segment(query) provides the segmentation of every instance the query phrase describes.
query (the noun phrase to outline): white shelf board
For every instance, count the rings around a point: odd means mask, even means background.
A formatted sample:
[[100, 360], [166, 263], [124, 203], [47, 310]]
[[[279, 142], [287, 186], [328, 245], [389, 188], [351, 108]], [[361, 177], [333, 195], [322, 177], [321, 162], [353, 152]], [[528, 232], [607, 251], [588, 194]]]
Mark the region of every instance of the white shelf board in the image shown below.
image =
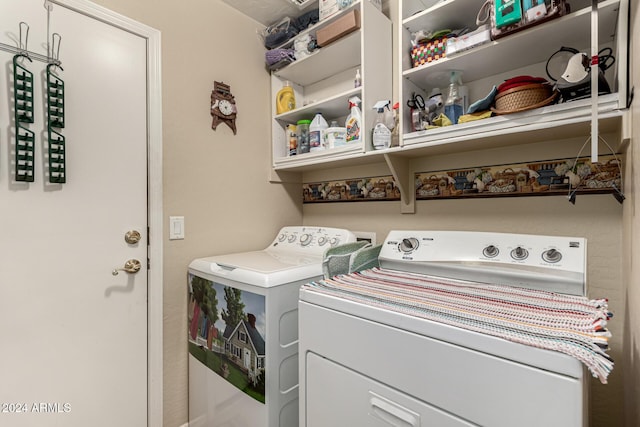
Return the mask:
[[384, 162], [383, 150], [377, 151], [363, 152], [363, 148], [362, 144], [354, 144], [338, 148], [283, 158], [275, 159], [274, 169], [277, 171], [289, 171], [300, 172], [320, 169], [335, 168], [346, 166], [351, 166]]
[[[332, 150], [279, 159], [275, 161], [274, 170], [302, 172], [308, 170], [343, 167], [374, 163], [384, 161], [384, 155], [394, 158], [415, 158], [431, 155], [451, 154], [500, 147], [514, 147], [518, 145], [571, 138], [582, 135], [588, 137], [590, 133], [590, 99], [540, 108], [532, 111], [500, 116], [449, 127], [405, 134], [402, 146], [376, 151], [363, 152], [360, 144], [351, 151]], [[618, 94], [600, 95], [599, 129], [601, 134], [617, 132], [620, 128], [624, 111], [617, 109], [618, 101]]]
[[285, 123], [295, 123], [299, 120], [312, 118], [316, 113], [320, 112], [325, 117], [339, 117], [347, 115], [349, 111], [348, 99], [353, 96], [358, 96], [362, 99], [362, 87], [358, 87], [335, 95], [329, 98], [316, 102], [307, 105], [275, 116], [274, 118]]
[[418, 13], [403, 20], [403, 26], [411, 32], [422, 30], [429, 30], [433, 31], [443, 29], [451, 29], [453, 30], [468, 27], [471, 29], [475, 28], [476, 17], [480, 8], [480, 5], [477, 0], [456, 0], [454, 1], [442, 1]]
[[[513, 69], [517, 69], [535, 63], [545, 62], [561, 46], [571, 46], [579, 49], [584, 48], [590, 37], [590, 8], [585, 8], [578, 11], [463, 52], [417, 67], [404, 71], [402, 76], [422, 88], [428, 88], [446, 86], [449, 81], [450, 70], [463, 70], [463, 81], [473, 81]], [[619, 0], [609, 0], [599, 4], [599, 43], [612, 42], [612, 31], [615, 32], [618, 13]]]
[[321, 81], [340, 72], [356, 67], [361, 64], [361, 58], [359, 54], [354, 55], [354, 52], [361, 52], [361, 30], [357, 30], [322, 48], [320, 48], [310, 55], [304, 58], [297, 60], [280, 70], [274, 71], [274, 75], [284, 80], [293, 81], [299, 85], [304, 86]]
[[[435, 129], [424, 130], [405, 134], [403, 138], [405, 145], [427, 141], [431, 141], [476, 138], [487, 133], [495, 134], [500, 133], [512, 134], [517, 133], [524, 127], [554, 127], [556, 122], [580, 120], [578, 121], [589, 121], [591, 117], [591, 98], [551, 105], [524, 112], [490, 117], [491, 118]], [[619, 98], [617, 93], [599, 96], [599, 114], [611, 113], [619, 108]]]
[[[485, 133], [475, 138], [458, 138], [429, 140], [393, 149], [385, 150], [386, 155], [415, 158], [429, 156], [450, 154], [504, 147], [512, 147], [539, 142], [561, 140], [567, 138], [574, 138], [581, 135], [590, 138], [590, 119], [580, 118], [576, 118], [551, 122], [548, 127], [537, 124], [524, 125], [518, 128], [517, 132], [507, 133], [498, 131]], [[601, 134], [618, 131], [622, 120], [622, 111], [603, 114], [599, 120], [599, 129]]]

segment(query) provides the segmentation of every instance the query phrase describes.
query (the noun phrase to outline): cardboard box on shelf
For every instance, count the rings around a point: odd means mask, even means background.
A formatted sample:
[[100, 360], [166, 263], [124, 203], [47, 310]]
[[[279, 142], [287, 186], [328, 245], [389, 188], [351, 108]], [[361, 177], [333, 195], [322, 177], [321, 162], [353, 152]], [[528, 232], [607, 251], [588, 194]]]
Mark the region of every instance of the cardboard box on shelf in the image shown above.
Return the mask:
[[323, 47], [340, 38], [360, 28], [360, 18], [358, 9], [354, 9], [337, 19], [333, 22], [326, 26], [317, 30], [316, 37], [318, 46]]

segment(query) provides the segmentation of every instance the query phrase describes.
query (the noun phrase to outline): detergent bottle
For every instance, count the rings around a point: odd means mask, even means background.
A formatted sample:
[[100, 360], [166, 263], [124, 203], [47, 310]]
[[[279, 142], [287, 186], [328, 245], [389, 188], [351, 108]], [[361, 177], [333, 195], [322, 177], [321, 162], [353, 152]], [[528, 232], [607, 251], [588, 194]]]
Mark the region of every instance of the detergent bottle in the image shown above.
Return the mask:
[[362, 129], [362, 115], [359, 106], [358, 106], [361, 101], [357, 96], [349, 98], [350, 113], [347, 117], [345, 124], [347, 134], [346, 139], [347, 144], [357, 143], [362, 141], [361, 127]]
[[325, 148], [324, 143], [324, 132], [328, 127], [328, 123], [319, 111], [315, 116], [311, 123], [309, 127], [309, 140], [310, 152], [313, 152], [322, 150]]
[[463, 102], [463, 98], [460, 92], [461, 78], [459, 71], [451, 71], [450, 82], [444, 107], [444, 113], [454, 125], [458, 123], [458, 119], [463, 113], [464, 107]]
[[294, 91], [289, 82], [287, 80], [281, 90], [277, 93], [276, 100], [276, 113], [279, 114], [296, 109], [295, 96]]

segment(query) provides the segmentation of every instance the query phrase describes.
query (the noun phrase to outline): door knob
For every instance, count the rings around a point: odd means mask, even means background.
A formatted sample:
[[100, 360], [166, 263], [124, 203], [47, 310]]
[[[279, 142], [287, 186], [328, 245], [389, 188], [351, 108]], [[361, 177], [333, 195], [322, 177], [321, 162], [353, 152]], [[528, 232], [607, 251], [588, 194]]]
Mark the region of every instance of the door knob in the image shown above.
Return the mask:
[[136, 230], [131, 230], [127, 232], [126, 231], [125, 238], [126, 243], [131, 244], [136, 244], [140, 241], [141, 237], [141, 233]]
[[129, 274], [134, 274], [138, 272], [141, 268], [141, 263], [139, 260], [135, 259], [130, 259], [125, 262], [125, 263], [123, 268], [114, 269], [111, 274], [115, 276], [119, 274], [119, 271], [123, 271]]

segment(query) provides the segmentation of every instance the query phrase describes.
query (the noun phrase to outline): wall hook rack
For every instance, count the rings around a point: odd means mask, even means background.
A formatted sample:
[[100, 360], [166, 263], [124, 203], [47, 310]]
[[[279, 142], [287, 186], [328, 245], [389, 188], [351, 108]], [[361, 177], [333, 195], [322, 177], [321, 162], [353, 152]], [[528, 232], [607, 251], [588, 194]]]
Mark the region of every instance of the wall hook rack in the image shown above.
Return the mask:
[[[48, 63], [53, 63], [61, 67], [61, 63], [58, 58], [51, 58], [48, 54], [46, 55], [39, 54], [28, 50], [28, 36], [29, 28], [28, 24], [24, 22], [20, 22], [19, 37], [17, 41], [17, 46], [9, 45], [10, 44], [0, 43], [0, 50], [15, 54], [19, 54], [32, 60]], [[22, 34], [23, 28], [26, 28], [24, 43], [23, 45]]]

